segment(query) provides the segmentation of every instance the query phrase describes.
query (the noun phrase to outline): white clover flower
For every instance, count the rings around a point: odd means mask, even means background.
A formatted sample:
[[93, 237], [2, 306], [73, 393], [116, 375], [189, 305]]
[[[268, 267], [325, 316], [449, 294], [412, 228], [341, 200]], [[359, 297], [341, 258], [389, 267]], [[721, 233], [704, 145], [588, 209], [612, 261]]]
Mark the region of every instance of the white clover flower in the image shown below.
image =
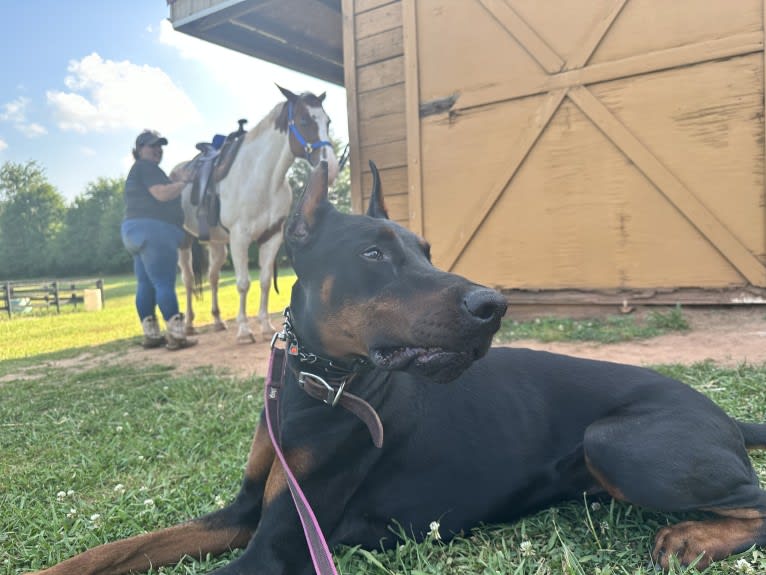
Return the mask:
[[121, 425], [117, 425], [119, 426], [116, 426], [116, 432], [118, 432], [118, 433], [123, 431], [123, 427]]
[[58, 491], [56, 495], [56, 499], [59, 501], [63, 501], [66, 496], [66, 493], [63, 491]]
[[152, 508], [156, 505], [153, 499], [149, 498], [146, 499], [145, 499], [143, 503], [145, 507]]
[[162, 387], [163, 391], [166, 391], [170, 388], [166, 385]]
[[591, 505], [591, 510], [595, 512], [595, 511], [599, 511], [601, 508], [601, 504], [598, 502], [593, 502]]
[[95, 523], [99, 521], [101, 517], [101, 515], [97, 513], [95, 513], [90, 516], [90, 520]]
[[216, 495], [215, 500], [215, 504], [218, 508], [222, 508], [225, 507], [226, 501], [220, 495]]
[[530, 557], [535, 555], [535, 551], [530, 540], [523, 540], [520, 545], [520, 551], [522, 555], [526, 557]]
[[139, 455], [137, 459], [140, 461], [144, 461], [145, 457], [143, 455]]
[[66, 517], [68, 518], [72, 518], [77, 515], [77, 510], [74, 508], [70, 508], [70, 510], [67, 514]]
[[123, 417], [128, 417], [129, 415], [129, 413], [128, 412], [124, 412], [123, 415]]
[[437, 541], [441, 541], [441, 536], [439, 531], [440, 527], [440, 523], [437, 521], [432, 521], [429, 526], [430, 531], [429, 532], [430, 537]]
[[739, 573], [751, 574], [755, 574], [755, 570], [751, 564], [744, 558], [740, 558], [734, 563], [735, 570]]
[[72, 497], [75, 493], [75, 491], [71, 489], [67, 491], [66, 496]]
[[253, 394], [248, 394], [246, 397], [246, 398], [248, 401], [252, 401], [254, 397]]
[[121, 494], [125, 493], [126, 489], [124, 485], [120, 483], [118, 483], [114, 488], [114, 492]]

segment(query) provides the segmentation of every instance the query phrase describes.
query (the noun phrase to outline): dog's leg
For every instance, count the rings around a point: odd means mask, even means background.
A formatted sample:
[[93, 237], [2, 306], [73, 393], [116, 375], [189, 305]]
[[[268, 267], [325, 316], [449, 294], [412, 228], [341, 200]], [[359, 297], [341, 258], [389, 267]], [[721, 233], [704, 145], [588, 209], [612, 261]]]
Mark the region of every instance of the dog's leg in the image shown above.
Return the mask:
[[671, 556], [676, 556], [680, 564], [687, 565], [700, 558], [696, 568], [703, 569], [713, 562], [756, 545], [766, 545], [766, 492], [760, 489], [740, 434], [734, 422], [716, 408], [695, 409], [691, 404], [674, 408], [650, 408], [644, 413], [622, 414], [592, 423], [586, 431], [584, 446], [587, 467], [600, 486], [617, 499], [664, 512], [709, 511], [719, 516], [709, 520], [684, 522], [661, 529], [656, 536], [652, 557], [664, 569], [668, 568]]
[[[300, 431], [301, 438], [283, 436], [283, 454], [307, 498], [331, 549], [335, 542], [334, 537], [344, 515], [348, 502], [354, 495], [380, 453], [369, 445], [369, 438], [363, 434], [354, 434], [337, 420], [338, 415], [333, 415], [334, 426], [325, 426], [320, 422]], [[279, 459], [274, 459], [263, 493], [263, 506], [259, 524], [251, 542], [243, 553], [230, 564], [216, 571], [212, 575], [258, 574], [309, 575], [314, 573], [302, 526], [288, 487], [287, 477]], [[346, 423], [358, 430], [359, 423], [349, 414]], [[338, 437], [346, 438], [342, 448], [338, 447]], [[359, 527], [363, 526], [366, 520], [359, 518]], [[286, 421], [283, 430], [291, 426]], [[319, 410], [328, 409], [320, 404]], [[305, 421], [315, 421], [312, 416]], [[346, 462], [354, 462], [346, 468]]]
[[675, 555], [683, 566], [690, 564], [701, 554], [702, 558], [697, 565], [697, 569], [704, 569], [713, 561], [725, 558], [732, 554], [744, 551], [754, 545], [763, 546], [766, 542], [766, 526], [764, 522], [766, 515], [766, 499], [761, 491], [760, 507], [747, 507], [739, 509], [710, 509], [721, 516], [707, 521], [688, 521], [662, 528], [657, 534], [652, 555], [653, 560], [667, 570], [670, 556]]
[[176, 563], [186, 555], [203, 558], [208, 554], [216, 555], [235, 548], [243, 547], [250, 538], [249, 530], [231, 525], [230, 518], [226, 517], [228, 509], [195, 520], [158, 531], [98, 546], [39, 573], [38, 575], [114, 575], [137, 571], [146, 571], [152, 567]]
[[245, 477], [239, 493], [232, 504], [221, 510], [188, 522], [165, 529], [96, 547], [39, 573], [38, 575], [111, 575], [145, 571], [153, 567], [176, 563], [185, 556], [204, 558], [208, 554], [215, 556], [232, 549], [245, 547], [250, 540], [260, 518], [264, 487], [274, 459], [274, 452], [265, 426], [261, 422], [256, 430], [245, 471]]
[[[311, 561], [302, 530], [287, 484], [287, 479], [280, 461], [275, 460], [270, 469], [263, 496], [263, 521], [250, 544], [242, 555], [229, 564], [215, 571], [209, 575], [237, 575], [243, 573], [258, 573], [291, 574], [314, 573], [310, 570]], [[298, 469], [307, 462], [306, 456], [297, 452], [287, 452], [285, 456], [291, 468]], [[305, 482], [301, 480], [302, 488], [306, 487]]]

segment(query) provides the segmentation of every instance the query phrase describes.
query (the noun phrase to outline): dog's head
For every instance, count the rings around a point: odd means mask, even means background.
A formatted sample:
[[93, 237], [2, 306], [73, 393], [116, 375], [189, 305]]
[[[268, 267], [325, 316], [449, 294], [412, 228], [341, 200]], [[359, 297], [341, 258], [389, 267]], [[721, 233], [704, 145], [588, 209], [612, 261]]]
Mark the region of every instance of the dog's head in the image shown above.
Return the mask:
[[292, 290], [291, 308], [294, 327], [303, 346], [316, 354], [344, 361], [365, 358], [379, 368], [419, 374], [440, 382], [450, 381], [462, 373], [471, 363], [485, 354], [506, 310], [506, 299], [498, 292], [473, 283], [462, 277], [436, 269], [431, 263], [428, 242], [387, 218], [377, 171], [372, 163], [374, 183], [367, 215], [351, 215], [338, 212], [328, 201], [327, 166], [321, 163], [312, 172], [304, 193], [295, 203], [285, 228], [285, 245], [298, 279]]

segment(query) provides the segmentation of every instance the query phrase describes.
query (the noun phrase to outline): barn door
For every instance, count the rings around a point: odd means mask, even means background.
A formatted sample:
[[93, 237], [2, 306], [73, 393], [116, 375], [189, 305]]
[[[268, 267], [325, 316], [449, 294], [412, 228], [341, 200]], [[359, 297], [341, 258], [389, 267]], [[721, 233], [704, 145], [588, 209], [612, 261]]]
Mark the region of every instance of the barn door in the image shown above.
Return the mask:
[[740, 0], [734, 10], [729, 0], [591, 0], [587, 2], [523, 0], [429, 0], [412, 4], [413, 21], [405, 22], [416, 39], [420, 121], [420, 178], [416, 209], [438, 265], [498, 287], [532, 290], [578, 290], [717, 289], [747, 286], [766, 287], [766, 212], [764, 196], [764, 53], [762, 0]]

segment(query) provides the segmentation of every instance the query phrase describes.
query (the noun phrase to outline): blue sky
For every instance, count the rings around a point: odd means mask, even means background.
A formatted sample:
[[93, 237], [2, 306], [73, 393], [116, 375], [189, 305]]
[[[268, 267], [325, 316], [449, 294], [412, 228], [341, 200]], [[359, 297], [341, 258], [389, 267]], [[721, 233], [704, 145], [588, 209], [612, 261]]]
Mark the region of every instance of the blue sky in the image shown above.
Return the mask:
[[344, 142], [348, 140], [345, 89], [193, 38], [173, 30], [165, 0], [108, 1], [102, 0], [21, 0], [3, 3], [3, 13], [6, 28], [0, 38], [0, 51], [3, 55], [0, 82], [0, 163], [35, 160], [44, 168], [48, 179], [68, 201], [84, 192], [88, 183], [100, 177], [125, 177], [132, 162], [131, 149], [137, 135], [144, 127], [158, 130], [169, 139], [162, 165], [167, 173], [177, 162], [192, 158], [196, 141], [209, 141], [214, 133], [228, 133], [236, 128], [236, 119], [247, 118], [251, 128], [284, 98], [273, 84], [277, 83], [293, 91], [327, 92], [325, 107], [332, 120], [332, 134]]

